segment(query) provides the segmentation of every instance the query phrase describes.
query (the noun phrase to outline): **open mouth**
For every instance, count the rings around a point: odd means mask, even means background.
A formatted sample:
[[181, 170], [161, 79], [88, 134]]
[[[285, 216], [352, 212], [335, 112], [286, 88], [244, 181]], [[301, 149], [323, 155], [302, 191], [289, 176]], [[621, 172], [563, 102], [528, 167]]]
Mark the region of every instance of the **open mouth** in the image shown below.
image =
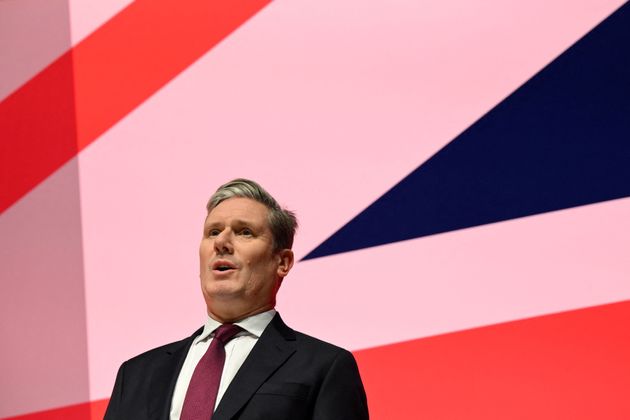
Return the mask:
[[234, 264], [229, 261], [216, 261], [212, 266], [212, 270], [222, 272], [224, 272], [235, 269], [236, 267]]

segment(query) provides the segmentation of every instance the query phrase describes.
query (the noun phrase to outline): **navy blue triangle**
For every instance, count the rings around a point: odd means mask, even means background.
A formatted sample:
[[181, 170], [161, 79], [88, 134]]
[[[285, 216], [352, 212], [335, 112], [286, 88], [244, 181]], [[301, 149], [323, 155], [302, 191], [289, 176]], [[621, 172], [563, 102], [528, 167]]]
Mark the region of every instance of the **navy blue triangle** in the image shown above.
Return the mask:
[[304, 260], [546, 212], [630, 196], [630, 3], [626, 4], [619, 9], [516, 91], [307, 255]]

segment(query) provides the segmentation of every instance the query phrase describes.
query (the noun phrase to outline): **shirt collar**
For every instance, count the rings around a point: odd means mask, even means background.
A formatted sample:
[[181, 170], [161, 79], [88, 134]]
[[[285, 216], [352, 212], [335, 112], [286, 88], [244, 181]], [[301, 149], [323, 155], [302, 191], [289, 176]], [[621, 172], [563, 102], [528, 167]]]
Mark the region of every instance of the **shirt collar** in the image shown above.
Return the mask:
[[[271, 310], [256, 314], [234, 323], [236, 325], [240, 326], [244, 331], [237, 334], [237, 336], [246, 335], [244, 334], [259, 338], [265, 329], [277, 312], [275, 309], [271, 309]], [[209, 339], [215, 329], [222, 325], [221, 323], [208, 316], [201, 334], [196, 337], [193, 344], [195, 344]]]

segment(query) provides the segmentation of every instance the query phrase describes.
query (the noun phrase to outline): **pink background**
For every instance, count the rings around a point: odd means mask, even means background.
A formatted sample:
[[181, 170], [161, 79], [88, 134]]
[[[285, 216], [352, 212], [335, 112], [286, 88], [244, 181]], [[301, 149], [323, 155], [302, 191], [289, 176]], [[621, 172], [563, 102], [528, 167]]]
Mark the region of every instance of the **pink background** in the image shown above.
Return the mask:
[[[205, 310], [198, 286], [197, 251], [207, 198], [218, 185], [234, 177], [250, 177], [260, 182], [285, 205], [297, 212], [301, 225], [294, 248], [298, 257], [305, 255], [624, 3], [618, 0], [446, 1], [275, 1], [271, 3], [0, 215], [1, 332], [3, 343], [0, 382], [0, 418], [108, 398], [119, 363], [147, 349], [188, 335], [204, 321]], [[280, 292], [278, 308], [292, 327], [354, 350], [358, 350], [498, 323], [630, 299], [630, 201], [626, 198], [297, 263]], [[101, 27], [130, 1], [98, 1], [0, 1], [0, 100], [8, 96], [64, 52]]]

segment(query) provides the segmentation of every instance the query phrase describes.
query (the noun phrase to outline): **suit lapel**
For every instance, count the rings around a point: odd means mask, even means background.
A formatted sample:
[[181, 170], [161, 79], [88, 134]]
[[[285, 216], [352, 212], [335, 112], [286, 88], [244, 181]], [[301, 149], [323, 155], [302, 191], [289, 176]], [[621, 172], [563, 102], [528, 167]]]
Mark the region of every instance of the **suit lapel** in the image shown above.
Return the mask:
[[249, 400], [258, 389], [295, 351], [295, 334], [292, 329], [286, 326], [277, 313], [264, 332], [228, 387], [212, 417], [213, 420], [231, 419]]
[[173, 394], [177, 379], [191, 344], [195, 337], [203, 331], [203, 327], [195, 332], [192, 336], [186, 339], [167, 347], [162, 355], [161, 359], [156, 361], [156, 365], [155, 370], [151, 379], [151, 384], [148, 406], [149, 419], [153, 419], [168, 420], [170, 416], [170, 407]]

